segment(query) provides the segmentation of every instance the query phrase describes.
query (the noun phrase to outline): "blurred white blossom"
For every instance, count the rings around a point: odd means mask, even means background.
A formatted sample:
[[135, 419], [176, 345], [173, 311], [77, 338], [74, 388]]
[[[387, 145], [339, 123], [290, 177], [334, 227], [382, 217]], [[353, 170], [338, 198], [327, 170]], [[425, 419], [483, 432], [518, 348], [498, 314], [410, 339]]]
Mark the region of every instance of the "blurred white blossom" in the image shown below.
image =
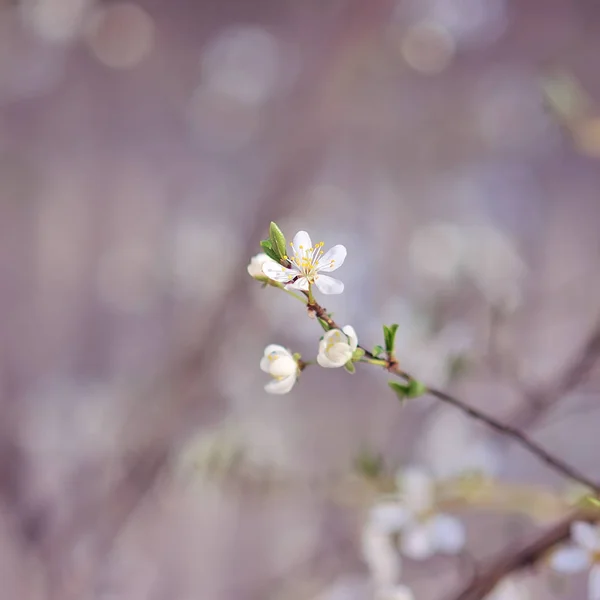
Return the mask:
[[491, 593], [486, 596], [484, 600], [530, 600], [532, 596], [528, 588], [522, 580], [514, 577], [508, 577], [501, 580], [496, 586]]
[[258, 104], [268, 99], [277, 88], [283, 69], [281, 63], [281, 49], [276, 38], [263, 28], [251, 26], [228, 27], [209, 43], [204, 50], [202, 60], [202, 70], [207, 86], [225, 97], [248, 104]]
[[265, 385], [265, 389], [268, 393], [277, 394], [284, 394], [289, 392], [295, 384], [299, 372], [298, 365], [292, 354], [286, 349], [280, 345], [272, 344], [266, 347], [263, 357], [260, 362], [260, 368], [265, 372], [270, 374], [274, 380]]
[[574, 522], [571, 527], [571, 544], [563, 546], [554, 552], [550, 559], [551, 566], [560, 573], [569, 574], [576, 573], [589, 569], [588, 582], [588, 600], [600, 600], [600, 526], [584, 522]]
[[522, 298], [522, 286], [526, 271], [525, 264], [518, 254], [513, 242], [497, 229], [489, 226], [477, 226], [466, 229], [466, 241], [467, 247], [465, 269], [467, 274], [485, 297], [489, 303], [499, 308], [510, 312], [520, 305]]
[[400, 473], [397, 479], [399, 498], [395, 501], [388, 501], [376, 505], [370, 510], [369, 525], [389, 534], [396, 532], [401, 532], [400, 547], [402, 554], [415, 560], [423, 560], [431, 557], [436, 553], [456, 554], [461, 551], [465, 544], [465, 533], [463, 524], [455, 517], [435, 512], [434, 481], [423, 469], [412, 467]]
[[415, 597], [413, 592], [408, 586], [399, 584], [385, 589], [377, 590], [375, 594], [375, 600], [414, 600]]
[[393, 543], [390, 532], [380, 527], [378, 523], [374, 522], [368, 522], [362, 533], [362, 552], [363, 558], [369, 569], [373, 583], [376, 589], [387, 589], [397, 584], [401, 575], [402, 564], [400, 556], [396, 548]]
[[335, 368], [344, 366], [352, 357], [354, 352], [357, 348], [358, 340], [355, 330], [352, 326], [348, 325], [340, 329], [333, 329], [326, 332], [319, 344], [319, 349], [317, 361], [320, 366], [327, 368]]

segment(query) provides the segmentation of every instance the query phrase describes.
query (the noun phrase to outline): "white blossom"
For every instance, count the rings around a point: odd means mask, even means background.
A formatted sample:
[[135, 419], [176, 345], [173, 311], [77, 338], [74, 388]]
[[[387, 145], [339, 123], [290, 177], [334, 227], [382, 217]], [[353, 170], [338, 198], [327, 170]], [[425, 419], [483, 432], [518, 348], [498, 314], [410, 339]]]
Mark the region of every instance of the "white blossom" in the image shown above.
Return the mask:
[[299, 371], [297, 362], [289, 351], [280, 345], [272, 344], [265, 348], [264, 355], [260, 362], [260, 368], [265, 372], [270, 374], [274, 380], [265, 385], [265, 389], [268, 393], [275, 394], [284, 394], [289, 392], [295, 384]]
[[322, 251], [323, 242], [319, 242], [314, 247], [308, 232], [300, 231], [295, 235], [291, 247], [294, 255], [283, 257], [291, 263], [289, 269], [275, 262], [263, 264], [262, 269], [264, 275], [278, 282], [287, 284], [292, 288], [307, 291], [310, 285], [314, 283], [322, 294], [338, 294], [343, 292], [344, 284], [340, 281], [322, 273], [331, 272], [343, 265], [347, 252], [343, 245], [336, 245], [325, 253]]
[[399, 584], [394, 586], [377, 590], [375, 594], [375, 600], [414, 600], [415, 597], [413, 591], [406, 585]]
[[265, 276], [262, 269], [263, 265], [269, 263], [276, 265], [277, 263], [272, 259], [264, 253], [259, 253], [253, 257], [247, 267], [248, 273], [254, 278], [258, 277]]
[[550, 560], [551, 566], [560, 573], [569, 574], [588, 570], [588, 600], [600, 600], [600, 526], [582, 522], [574, 522], [571, 526], [571, 544], [564, 546], [553, 553]]
[[377, 504], [371, 509], [370, 522], [390, 534], [400, 531], [400, 552], [413, 560], [423, 560], [431, 557], [436, 553], [457, 554], [465, 545], [465, 528], [458, 519], [447, 514], [435, 513], [434, 482], [426, 472], [417, 468], [408, 468], [397, 479], [400, 495], [398, 499]]
[[319, 352], [317, 357], [317, 361], [320, 366], [327, 368], [335, 368], [344, 366], [352, 357], [358, 345], [358, 339], [355, 331], [352, 326], [348, 325], [340, 329], [332, 329], [326, 332], [319, 344]]
[[367, 523], [362, 533], [362, 552], [363, 558], [369, 569], [373, 583], [376, 589], [387, 589], [397, 584], [401, 574], [402, 565], [400, 556], [397, 551], [392, 541], [390, 534], [384, 530], [378, 528], [376, 524]]
[[532, 596], [525, 582], [521, 579], [517, 579], [514, 577], [509, 577], [501, 580], [485, 598], [485, 600], [530, 600]]

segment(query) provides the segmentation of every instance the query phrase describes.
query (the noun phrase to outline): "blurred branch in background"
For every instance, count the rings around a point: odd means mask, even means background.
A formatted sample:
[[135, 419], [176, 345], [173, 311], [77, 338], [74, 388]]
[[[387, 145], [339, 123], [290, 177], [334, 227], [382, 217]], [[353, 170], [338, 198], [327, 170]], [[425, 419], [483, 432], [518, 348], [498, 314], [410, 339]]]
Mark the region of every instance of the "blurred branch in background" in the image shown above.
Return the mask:
[[[248, 300], [248, 287], [246, 279], [239, 276], [269, 221], [275, 215], [284, 215], [294, 208], [295, 197], [321, 164], [330, 139], [335, 137], [336, 95], [348, 93], [348, 88], [331, 86], [332, 75], [361, 41], [374, 38], [389, 15], [390, 1], [382, 0], [366, 4], [360, 0], [352, 0], [333, 18], [321, 22], [305, 66], [287, 101], [274, 111], [270, 128], [273, 134], [268, 144], [279, 156], [245, 237], [240, 261], [227, 289], [212, 309], [204, 310], [203, 318], [209, 324], [196, 348], [188, 349], [182, 359], [175, 359], [166, 372], [135, 398], [122, 432], [123, 474], [116, 486], [107, 490], [106, 495], [74, 508], [68, 521], [56, 535], [51, 535], [41, 542], [50, 575], [51, 598], [77, 597], [90, 590], [107, 554], [119, 532], [150, 490], [165, 467], [174, 444], [189, 427], [189, 414], [198, 412], [198, 404], [213, 393], [210, 380], [224, 332], [235, 328]], [[89, 572], [71, 571], [67, 590], [65, 586], [65, 558], [56, 549], [74, 547], [83, 535], [90, 536], [90, 524], [94, 524], [94, 550], [88, 560]]]
[[[453, 561], [405, 565], [406, 579], [422, 600], [441, 597], [456, 586], [462, 598], [482, 598], [513, 571], [537, 563], [554, 544], [568, 538], [567, 522], [550, 526], [574, 505], [549, 472], [503, 444], [510, 438], [562, 472], [595, 487], [598, 417], [594, 411], [550, 433], [538, 425], [568, 402], [570, 415], [581, 414], [580, 394], [590, 402], [600, 346], [597, 318], [600, 125], [597, 97], [598, 3], [491, 0], [238, 0], [38, 1], [0, 3], [0, 308], [5, 318], [0, 334], [0, 549], [5, 597], [62, 600], [86, 598], [373, 600], [371, 574], [360, 547], [366, 512], [383, 497], [398, 499], [396, 471], [410, 460], [435, 473], [444, 510], [458, 510], [468, 526], [470, 555], [487, 560], [467, 587], [456, 579], [470, 576]], [[311, 369], [286, 399], [265, 397], [257, 365], [262, 343], [296, 344], [303, 355], [317, 346], [313, 322], [253, 290], [245, 269], [273, 218], [340, 239], [348, 248], [344, 295], [326, 303], [340, 323], [354, 325], [367, 349], [380, 342], [381, 320], [400, 323], [400, 368], [430, 385], [433, 396], [397, 406], [382, 375], [366, 368], [353, 378]], [[455, 473], [480, 469], [484, 475], [473, 489]], [[545, 527], [523, 544], [517, 538], [526, 526]], [[209, 474], [194, 464], [208, 446]], [[473, 423], [478, 420], [498, 431], [502, 444]]]

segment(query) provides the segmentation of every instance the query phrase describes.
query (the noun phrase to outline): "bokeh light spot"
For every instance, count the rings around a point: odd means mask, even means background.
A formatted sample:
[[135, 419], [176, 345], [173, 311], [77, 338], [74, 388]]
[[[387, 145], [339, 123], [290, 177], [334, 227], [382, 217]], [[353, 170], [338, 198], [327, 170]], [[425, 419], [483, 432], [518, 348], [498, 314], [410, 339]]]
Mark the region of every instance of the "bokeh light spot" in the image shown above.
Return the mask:
[[427, 74], [437, 74], [444, 70], [450, 63], [454, 55], [455, 47], [454, 40], [447, 30], [434, 23], [428, 22], [423, 22], [412, 27], [403, 40], [401, 51], [406, 62], [415, 70]]
[[109, 67], [117, 69], [128, 69], [136, 66], [150, 54], [154, 45], [155, 37], [155, 27], [152, 17], [140, 7], [133, 3], [125, 2], [98, 8], [91, 17], [86, 32], [86, 40], [91, 52], [100, 62]]
[[231, 27], [220, 34], [205, 48], [202, 59], [202, 74], [208, 88], [226, 97], [228, 96], [242, 103], [255, 104], [263, 102], [272, 95], [279, 83], [280, 67], [279, 55], [280, 51], [279, 45], [274, 36], [261, 28], [250, 26]]

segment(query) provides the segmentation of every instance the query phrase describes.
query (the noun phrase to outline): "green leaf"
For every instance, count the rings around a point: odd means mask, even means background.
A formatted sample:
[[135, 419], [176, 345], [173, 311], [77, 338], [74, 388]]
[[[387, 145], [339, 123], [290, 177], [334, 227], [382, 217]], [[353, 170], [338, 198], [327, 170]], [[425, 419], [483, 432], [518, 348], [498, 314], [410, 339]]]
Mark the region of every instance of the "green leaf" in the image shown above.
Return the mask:
[[366, 448], [362, 448], [354, 460], [354, 468], [357, 473], [368, 478], [376, 478], [382, 474], [384, 470], [384, 461], [383, 456], [379, 453], [375, 453]]
[[388, 382], [389, 387], [394, 391], [400, 400], [410, 399], [418, 397], [426, 393], [426, 386], [418, 380], [413, 379], [407, 384], [403, 384], [393, 381]]
[[600, 499], [592, 496], [587, 496], [586, 499], [587, 501], [596, 507], [600, 508]]
[[405, 385], [398, 383], [394, 381], [388, 381], [388, 385], [397, 396], [399, 400], [403, 401], [409, 397], [409, 385]]
[[408, 398], [415, 398], [421, 396], [425, 394], [427, 390], [426, 386], [421, 382], [412, 378], [408, 386]]
[[454, 381], [466, 373], [469, 367], [469, 361], [467, 357], [463, 354], [457, 354], [450, 357], [447, 366], [448, 374], [450, 381]]
[[271, 248], [278, 256], [277, 261], [281, 260], [286, 254], [286, 243], [285, 236], [277, 225], [273, 222], [271, 222], [269, 232], [270, 237], [269, 238], [271, 244]]
[[365, 351], [361, 348], [357, 348], [354, 352], [352, 357], [352, 361], [358, 361], [365, 355]]
[[385, 347], [386, 352], [390, 354], [394, 352], [394, 348], [395, 340], [396, 333], [399, 326], [398, 324], [393, 324], [390, 326], [383, 326], [384, 331], [384, 335]]
[[379, 345], [376, 345], [374, 348], [372, 353], [376, 358], [381, 356], [385, 351], [383, 347]]
[[352, 374], [355, 373], [355, 367], [352, 361], [353, 360], [349, 360], [344, 366], [345, 370], [350, 373]]
[[280, 259], [276, 252], [273, 251], [270, 240], [261, 240], [260, 244], [263, 250], [267, 256], [279, 263]]

